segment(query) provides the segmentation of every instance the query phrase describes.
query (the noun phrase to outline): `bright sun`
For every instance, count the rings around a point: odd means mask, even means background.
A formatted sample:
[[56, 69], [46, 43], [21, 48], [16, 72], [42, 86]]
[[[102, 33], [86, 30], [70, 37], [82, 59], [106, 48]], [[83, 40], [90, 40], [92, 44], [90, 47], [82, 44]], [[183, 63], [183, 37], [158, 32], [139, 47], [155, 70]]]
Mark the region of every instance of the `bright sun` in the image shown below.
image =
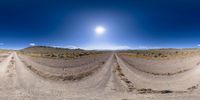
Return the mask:
[[103, 35], [105, 33], [106, 29], [105, 28], [101, 26], [97, 26], [95, 29], [95, 33], [98, 35]]

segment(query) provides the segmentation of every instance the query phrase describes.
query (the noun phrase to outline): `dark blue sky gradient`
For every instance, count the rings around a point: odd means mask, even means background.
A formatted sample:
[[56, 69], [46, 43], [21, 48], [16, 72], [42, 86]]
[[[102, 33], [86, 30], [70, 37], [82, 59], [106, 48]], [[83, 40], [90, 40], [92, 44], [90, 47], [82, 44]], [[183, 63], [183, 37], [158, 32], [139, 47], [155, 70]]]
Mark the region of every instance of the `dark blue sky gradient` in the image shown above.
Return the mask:
[[[65, 46], [72, 45], [81, 47], [98, 44], [105, 43], [122, 46], [128, 46], [134, 48], [142, 46], [149, 47], [184, 48], [187, 47], [196, 47], [200, 42], [200, 1], [196, 0], [32, 0], [0, 0], [0, 43], [5, 43], [0, 48], [23, 48], [29, 46], [29, 43], [34, 43], [38, 45]], [[103, 25], [107, 29], [105, 36], [101, 37], [96, 37], [93, 31], [96, 26]]]

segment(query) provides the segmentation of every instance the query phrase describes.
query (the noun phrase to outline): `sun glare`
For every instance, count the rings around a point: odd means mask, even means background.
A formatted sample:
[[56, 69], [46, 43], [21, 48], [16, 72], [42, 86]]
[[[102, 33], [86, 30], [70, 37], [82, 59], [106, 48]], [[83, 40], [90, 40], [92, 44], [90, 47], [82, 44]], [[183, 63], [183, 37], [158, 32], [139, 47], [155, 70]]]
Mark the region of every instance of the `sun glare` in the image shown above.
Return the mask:
[[105, 28], [101, 26], [97, 26], [95, 29], [95, 33], [98, 35], [103, 35], [105, 33], [106, 29]]

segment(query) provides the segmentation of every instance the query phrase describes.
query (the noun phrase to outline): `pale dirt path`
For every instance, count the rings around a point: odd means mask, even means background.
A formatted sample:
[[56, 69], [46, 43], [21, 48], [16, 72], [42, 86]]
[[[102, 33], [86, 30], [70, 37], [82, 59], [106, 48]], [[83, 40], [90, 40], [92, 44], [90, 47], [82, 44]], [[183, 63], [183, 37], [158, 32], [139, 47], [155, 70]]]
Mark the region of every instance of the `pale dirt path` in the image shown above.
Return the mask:
[[1, 78], [0, 85], [0, 100], [10, 100], [10, 99], [20, 95], [22, 91], [20, 89], [19, 85], [17, 81], [15, 65], [15, 62], [14, 53], [11, 53], [0, 65], [0, 80]]
[[[0, 100], [199, 100], [200, 97], [198, 93], [183, 93], [161, 94], [138, 94], [134, 92], [127, 92], [127, 86], [123, 82], [119, 76], [119, 73], [115, 70], [118, 65], [123, 65], [119, 58], [115, 59], [115, 55], [114, 54], [109, 58], [104, 67], [93, 75], [80, 81], [72, 82], [57, 82], [44, 79], [34, 73], [28, 69], [18, 57], [16, 53], [12, 53], [5, 61], [0, 71], [1, 79], [0, 84], [4, 84], [4, 87], [0, 88]], [[138, 84], [145, 86], [144, 84], [151, 84], [154, 82], [143, 83], [139, 80], [143, 79], [143, 76], [141, 77], [134, 76], [133, 72], [127, 69], [127, 66], [120, 66], [120, 67], [127, 78], [132, 81], [131, 79], [136, 78], [136, 83], [139, 82]], [[141, 72], [138, 76], [142, 75]], [[135, 85], [135, 83], [132, 84]], [[158, 84], [153, 84], [156, 85]]]
[[10, 54], [9, 56], [0, 63], [0, 75], [2, 78], [4, 74], [5, 75], [6, 70], [8, 65], [9, 65], [9, 63], [11, 60], [13, 56], [13, 54]]

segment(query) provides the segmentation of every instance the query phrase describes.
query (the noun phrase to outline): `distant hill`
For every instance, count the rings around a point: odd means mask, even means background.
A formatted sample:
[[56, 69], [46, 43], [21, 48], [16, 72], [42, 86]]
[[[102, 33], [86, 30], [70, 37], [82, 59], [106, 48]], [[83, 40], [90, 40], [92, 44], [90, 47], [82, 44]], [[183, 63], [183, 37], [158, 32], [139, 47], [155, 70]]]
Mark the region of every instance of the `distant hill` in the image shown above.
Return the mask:
[[83, 52], [86, 50], [79, 49], [75, 49], [61, 48], [46, 46], [33, 46], [26, 48], [19, 51], [30, 53], [57, 53], [60, 52], [58, 53], [66, 52], [64, 53], [69, 52]]

